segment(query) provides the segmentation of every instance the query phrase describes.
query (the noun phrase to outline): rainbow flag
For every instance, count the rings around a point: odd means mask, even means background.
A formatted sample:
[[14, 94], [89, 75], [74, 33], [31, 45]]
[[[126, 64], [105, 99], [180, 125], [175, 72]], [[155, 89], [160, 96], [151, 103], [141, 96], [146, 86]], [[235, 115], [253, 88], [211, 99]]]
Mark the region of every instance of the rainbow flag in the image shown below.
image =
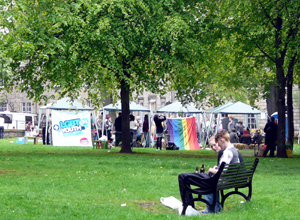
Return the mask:
[[188, 118], [168, 119], [167, 121], [167, 125], [169, 132], [170, 138], [170, 142], [173, 143], [181, 149], [179, 150], [200, 150], [197, 138], [196, 123], [195, 117], [190, 117]]

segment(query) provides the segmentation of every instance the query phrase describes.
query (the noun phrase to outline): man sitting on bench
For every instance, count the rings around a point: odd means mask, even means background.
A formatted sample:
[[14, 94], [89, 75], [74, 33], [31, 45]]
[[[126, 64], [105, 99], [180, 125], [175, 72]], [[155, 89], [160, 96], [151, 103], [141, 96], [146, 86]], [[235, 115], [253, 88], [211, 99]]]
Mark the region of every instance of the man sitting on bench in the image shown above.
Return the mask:
[[[211, 184], [209, 180], [212, 176], [218, 172], [218, 166], [220, 166], [223, 161], [227, 164], [238, 163], [240, 163], [239, 156], [239, 154], [235, 148], [233, 144], [230, 143], [230, 137], [228, 133], [224, 128], [223, 130], [219, 131], [215, 137], [215, 141], [223, 152], [223, 154], [220, 159], [218, 165], [208, 170], [208, 174], [204, 173], [192, 173], [193, 176], [194, 175], [200, 175], [198, 176], [202, 178], [207, 180], [205, 181], [195, 181], [192, 179], [188, 178], [191, 174], [189, 173], [183, 173], [178, 176], [179, 186], [182, 201], [189, 201], [193, 199], [192, 195], [189, 193], [186, 194], [186, 198], [184, 198], [184, 195], [186, 191], [184, 183], [184, 179], [187, 178], [187, 179], [186, 180], [189, 185], [193, 185], [199, 187], [203, 189], [211, 189]], [[194, 203], [193, 201], [190, 205], [194, 208]], [[218, 207], [221, 203], [217, 203]]]
[[[218, 159], [217, 164], [219, 164], [220, 158], [221, 158], [223, 154], [223, 150], [221, 150], [220, 145], [219, 147], [217, 142], [216, 144], [215, 137], [216, 136], [212, 136], [209, 140], [209, 145], [214, 152], [218, 153]], [[221, 202], [220, 204], [219, 197], [219, 193], [217, 196], [217, 205], [216, 203], [217, 212], [221, 211], [222, 209]], [[207, 194], [209, 195], [204, 195], [204, 198], [211, 203], [212, 203], [213, 199], [213, 194]], [[208, 205], [206, 205], [206, 209], [201, 211], [201, 213], [206, 214], [213, 212], [211, 211]], [[237, 151], [238, 153], [239, 161], [240, 163], [244, 162], [242, 155]]]

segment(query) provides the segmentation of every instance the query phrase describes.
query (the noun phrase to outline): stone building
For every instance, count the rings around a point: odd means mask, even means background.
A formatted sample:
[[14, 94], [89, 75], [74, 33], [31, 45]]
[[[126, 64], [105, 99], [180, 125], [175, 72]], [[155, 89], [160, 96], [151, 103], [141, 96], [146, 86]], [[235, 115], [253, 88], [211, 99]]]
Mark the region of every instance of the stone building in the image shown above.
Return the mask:
[[[34, 113], [38, 114], [40, 105], [27, 98], [25, 93], [22, 93], [14, 91], [14, 92], [7, 94], [3, 104], [0, 107], [0, 111], [7, 111], [29, 113]], [[144, 92], [143, 94], [138, 96], [134, 96], [134, 101], [143, 106], [150, 109], [151, 113], [160, 108], [175, 101], [175, 92], [169, 92], [162, 96], [149, 92]], [[266, 119], [262, 119], [260, 115], [257, 116], [253, 115], [231, 115], [235, 118], [242, 121], [244, 125], [246, 125], [251, 129], [263, 129], [266, 123]], [[300, 125], [299, 127], [300, 119], [300, 101], [298, 93], [298, 90], [295, 90], [294, 101], [294, 119], [295, 135], [299, 134]], [[267, 112], [266, 107], [266, 101], [262, 99], [257, 104], [258, 108], [263, 111]], [[86, 101], [85, 105], [92, 107], [90, 101]], [[85, 94], [81, 94], [82, 99], [88, 96]], [[223, 117], [228, 117], [228, 115], [223, 115]], [[56, 100], [50, 100], [51, 103]], [[204, 106], [203, 109], [209, 109]], [[255, 122], [258, 121], [258, 123]]]

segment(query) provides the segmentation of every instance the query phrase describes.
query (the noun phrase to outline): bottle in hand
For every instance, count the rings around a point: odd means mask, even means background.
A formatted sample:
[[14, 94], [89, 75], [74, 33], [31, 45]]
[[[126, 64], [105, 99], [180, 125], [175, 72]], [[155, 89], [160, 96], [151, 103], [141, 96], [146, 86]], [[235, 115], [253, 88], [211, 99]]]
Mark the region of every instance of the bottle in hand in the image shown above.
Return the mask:
[[205, 165], [203, 163], [200, 170], [200, 173], [205, 173]]
[[195, 173], [199, 173], [199, 167], [197, 165], [195, 172]]

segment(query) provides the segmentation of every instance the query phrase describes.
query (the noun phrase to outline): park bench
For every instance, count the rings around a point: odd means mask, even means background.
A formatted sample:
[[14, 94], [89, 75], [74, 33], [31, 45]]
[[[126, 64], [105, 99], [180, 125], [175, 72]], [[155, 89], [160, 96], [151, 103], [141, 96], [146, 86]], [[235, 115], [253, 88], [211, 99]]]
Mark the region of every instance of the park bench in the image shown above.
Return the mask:
[[[220, 191], [221, 197], [221, 204], [223, 209], [225, 200], [231, 195], [236, 194], [241, 195], [249, 203], [252, 195], [252, 181], [253, 175], [260, 159], [256, 158], [254, 162], [250, 161], [244, 162], [243, 163], [229, 164], [222, 163], [218, 171], [214, 176], [209, 179], [203, 179], [197, 174], [186, 177], [183, 181], [187, 189], [185, 193], [197, 194], [199, 196], [188, 201], [183, 201], [183, 206], [182, 215], [185, 215], [185, 211], [192, 201], [201, 201], [207, 204], [210, 208], [210, 210], [214, 210], [216, 212], [215, 208], [216, 206], [218, 192]], [[188, 177], [196, 181], [206, 181], [211, 184], [211, 188], [208, 190], [204, 190], [200, 188], [191, 188], [187, 182]], [[213, 194], [213, 200], [212, 204], [203, 198], [202, 199], [202, 195], [206, 195], [209, 194]], [[248, 188], [248, 194], [247, 196], [238, 189], [243, 188]], [[224, 194], [224, 190], [229, 190], [232, 189], [231, 191]], [[183, 197], [186, 198], [186, 196]]]

